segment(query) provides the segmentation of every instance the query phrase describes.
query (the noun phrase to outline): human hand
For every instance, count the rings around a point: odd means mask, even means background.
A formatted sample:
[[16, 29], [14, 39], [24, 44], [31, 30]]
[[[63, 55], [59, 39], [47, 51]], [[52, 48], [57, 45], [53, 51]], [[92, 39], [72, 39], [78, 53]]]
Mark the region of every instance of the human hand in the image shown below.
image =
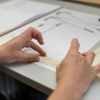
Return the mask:
[[[83, 98], [82, 97], [86, 92], [95, 78], [96, 78], [96, 76], [100, 71], [100, 65], [94, 66], [93, 68], [92, 64], [95, 56], [94, 53], [90, 52], [89, 52], [82, 54], [79, 52], [79, 45], [78, 40], [74, 39], [73, 39], [71, 43], [71, 46], [68, 53], [65, 57], [64, 59], [58, 67], [57, 70], [57, 74], [58, 88], [59, 86], [64, 89], [64, 92], [63, 93], [70, 98], [70, 97], [73, 98], [73, 99], [67, 99], [69, 100], [79, 100]], [[75, 98], [77, 99], [74, 99], [74, 98], [75, 95]], [[69, 95], [66, 94], [71, 94]]]
[[[41, 33], [35, 29], [34, 29], [31, 27], [29, 28], [24, 32], [20, 35], [6, 43], [0, 46], [0, 63], [9, 63], [7, 64], [12, 63], [24, 63], [35, 62], [39, 61], [40, 56], [45, 56], [46, 54], [45, 52], [39, 45], [32, 41], [32, 39], [33, 39], [37, 40], [40, 45], [44, 44], [43, 43], [43, 38]], [[27, 53], [22, 50], [24, 47], [29, 47], [35, 50], [37, 52], [35, 53]]]

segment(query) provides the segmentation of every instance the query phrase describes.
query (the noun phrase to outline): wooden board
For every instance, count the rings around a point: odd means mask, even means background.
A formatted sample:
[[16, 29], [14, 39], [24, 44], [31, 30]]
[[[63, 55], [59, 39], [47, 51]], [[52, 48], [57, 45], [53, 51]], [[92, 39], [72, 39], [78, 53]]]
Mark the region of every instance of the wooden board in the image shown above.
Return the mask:
[[94, 4], [98, 4], [99, 5], [100, 4], [100, 0], [75, 0], [78, 1], [86, 3]]
[[65, 1], [69, 1], [82, 3], [86, 4], [97, 5], [99, 6], [100, 4], [100, 0], [62, 0]]

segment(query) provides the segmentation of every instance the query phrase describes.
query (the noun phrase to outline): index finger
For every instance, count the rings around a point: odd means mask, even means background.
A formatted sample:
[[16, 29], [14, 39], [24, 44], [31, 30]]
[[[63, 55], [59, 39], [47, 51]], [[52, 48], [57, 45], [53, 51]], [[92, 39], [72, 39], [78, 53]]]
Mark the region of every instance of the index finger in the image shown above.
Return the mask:
[[40, 34], [42, 33], [37, 30], [31, 27], [29, 27], [23, 34], [23, 35], [26, 39], [30, 41], [31, 39], [35, 39], [41, 44], [43, 44], [44, 43], [42, 34]]
[[80, 45], [77, 39], [72, 39], [70, 48], [68, 52], [68, 53], [75, 54], [79, 52], [79, 49]]
[[[33, 38], [37, 40], [41, 44], [43, 44], [43, 38], [40, 32], [35, 29], [31, 27], [29, 28], [27, 30], [23, 32], [24, 33], [12, 39], [13, 39], [7, 42], [6, 45], [8, 45], [9, 47], [12, 47], [16, 49], [17, 48], [17, 49], [23, 48], [25, 45], [32, 40]], [[10, 46], [9, 45], [10, 45]]]

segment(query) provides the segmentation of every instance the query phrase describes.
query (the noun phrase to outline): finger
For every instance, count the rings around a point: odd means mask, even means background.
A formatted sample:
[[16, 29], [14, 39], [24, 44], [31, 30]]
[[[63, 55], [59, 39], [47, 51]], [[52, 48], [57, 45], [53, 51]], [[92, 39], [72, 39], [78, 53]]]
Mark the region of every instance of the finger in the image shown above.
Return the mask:
[[89, 64], [92, 64], [94, 60], [95, 56], [95, 53], [91, 52], [88, 52], [84, 54], [86, 59]]
[[79, 51], [80, 44], [79, 43], [77, 39], [73, 39], [71, 42], [71, 47], [70, 45], [69, 53], [74, 54], [78, 53]]
[[34, 28], [30, 27], [25, 31], [23, 33], [24, 37], [27, 37], [28, 40], [30, 40], [34, 38], [35, 39], [41, 44], [43, 44], [44, 43], [42, 35], [42, 33], [41, 33], [37, 30]]
[[22, 51], [21, 51], [17, 53], [16, 62], [20, 63], [24, 63], [37, 62], [40, 60], [39, 55], [38, 53], [30, 54], [32, 53], [26, 53]]
[[46, 52], [38, 45], [35, 43], [31, 41], [27, 44], [27, 47], [30, 47], [35, 50], [42, 56], [46, 56]]
[[12, 48], [15, 49], [20, 49], [24, 47], [25, 47], [25, 46], [28, 42], [32, 40], [32, 38], [34, 38], [38, 40], [40, 44], [43, 44], [43, 39], [41, 33], [36, 30], [32, 28], [28, 28], [24, 33], [18, 36], [11, 40], [7, 43], [5, 44], [9, 46], [7, 47], [11, 47], [12, 50]]
[[12, 48], [16, 50], [16, 49], [20, 49], [24, 47], [26, 45], [27, 41], [25, 40], [26, 39], [20, 36], [18, 36], [9, 41], [5, 44], [7, 47], [12, 49]]
[[94, 68], [97, 74], [99, 74], [100, 72], [100, 64], [99, 64], [94, 67]]

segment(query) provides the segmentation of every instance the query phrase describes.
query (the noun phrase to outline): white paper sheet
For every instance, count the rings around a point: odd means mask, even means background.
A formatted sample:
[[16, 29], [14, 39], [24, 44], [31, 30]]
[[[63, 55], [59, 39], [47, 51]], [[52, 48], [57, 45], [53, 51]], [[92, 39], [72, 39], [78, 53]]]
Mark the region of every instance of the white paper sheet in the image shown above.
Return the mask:
[[[45, 66], [51, 69], [51, 70], [55, 70], [54, 66], [56, 66], [64, 57], [67, 53], [70, 43], [70, 42], [72, 39], [73, 38], [78, 38], [80, 43], [80, 51], [83, 52], [84, 52], [90, 49], [97, 43], [100, 41], [100, 22], [98, 21], [99, 17], [100, 16], [86, 14], [84, 13], [74, 11], [70, 10], [69, 10], [62, 8], [62, 9], [50, 15], [40, 19], [39, 20], [32, 23], [16, 31], [2, 37], [0, 37], [0, 44], [4, 43], [9, 40], [18, 35], [24, 30], [25, 30], [27, 27], [32, 26], [38, 29], [43, 33], [45, 44], [43, 47], [47, 53], [47, 56], [49, 57], [43, 58], [42, 58], [40, 63], [37, 63], [41, 65], [42, 62], [42, 66], [44, 62], [47, 65]], [[63, 12], [63, 16], [56, 16], [57, 12], [59, 14], [61, 12]]]
[[0, 32], [2, 32], [11, 28], [30, 18], [39, 14], [39, 15], [50, 11], [55, 9], [60, 6], [56, 5], [51, 5], [43, 3], [33, 1], [29, 0], [8, 0], [8, 3], [7, 1], [5, 2], [0, 2]]
[[[41, 65], [39, 67], [35, 65], [38, 70], [39, 71], [35, 71], [35, 73], [33, 76], [34, 68], [34, 64], [24, 65], [15, 65], [15, 67], [12, 66], [11, 69], [12, 70], [19, 73], [20, 74], [25, 76], [32, 80], [35, 80], [42, 83], [45, 83], [46, 86], [49, 86], [53, 88], [56, 84], [54, 77], [52, 78], [53, 74], [52, 76], [49, 72], [52, 70], [54, 72], [56, 68], [54, 67], [65, 55], [66, 54], [69, 47], [69, 44], [72, 38], [78, 38], [80, 41], [81, 47], [81, 51], [85, 52], [86, 51], [94, 46], [100, 39], [100, 33], [99, 29], [100, 27], [100, 23], [98, 20], [99, 16], [96, 16], [78, 12], [67, 10], [66, 10], [68, 14], [65, 15], [67, 16], [64, 16], [68, 18], [64, 18], [65, 21], [61, 20], [63, 21], [57, 20], [59, 19], [55, 17], [56, 20], [54, 20], [54, 16], [52, 20], [51, 20], [50, 16], [52, 15], [46, 17], [39, 20], [34, 23], [30, 24], [27, 26], [9, 34], [4, 36], [0, 38], [0, 44], [4, 43], [18, 35], [29, 26], [33, 26], [39, 29], [43, 34], [45, 41], [45, 45], [43, 46], [47, 52], [48, 56], [49, 57], [43, 58], [42, 58], [41, 62], [37, 63], [37, 65]], [[92, 88], [90, 88], [89, 93], [87, 93], [83, 99], [84, 100], [99, 100], [100, 84], [100, 83], [98, 80], [93, 83], [92, 86]], [[100, 49], [98, 49], [94, 52], [96, 52], [97, 56], [95, 63], [99, 63], [100, 59]], [[49, 21], [45, 23], [45, 20], [43, 19], [48, 19], [48, 17], [50, 18]], [[44, 67], [47, 70], [43, 71], [44, 69], [42, 68], [42, 71], [40, 67]], [[41, 72], [43, 74], [37, 74], [37, 72]], [[47, 76], [45, 79], [44, 76], [47, 75]], [[53, 16], [56, 14], [52, 14]], [[42, 75], [41, 77], [38, 75]], [[65, 22], [67, 21], [68, 23]], [[55, 26], [56, 23], [56, 28]], [[63, 15], [62, 17], [64, 17]], [[46, 79], [47, 78], [49, 79]]]
[[62, 9], [50, 15], [39, 20], [34, 23], [33, 23], [29, 25], [34, 26], [42, 32], [44, 36], [45, 42], [44, 48], [47, 52], [48, 56], [48, 60], [47, 58], [45, 59], [47, 63], [49, 59], [49, 62], [53, 61], [54, 62], [61, 61], [67, 53], [69, 47], [70, 41], [71, 43], [72, 38], [77, 38], [79, 41], [81, 46], [80, 49], [81, 52], [84, 52], [89, 50], [100, 41], [100, 27], [99, 16], [86, 14], [84, 13], [74, 11], [70, 10], [69, 10], [62, 8]]

